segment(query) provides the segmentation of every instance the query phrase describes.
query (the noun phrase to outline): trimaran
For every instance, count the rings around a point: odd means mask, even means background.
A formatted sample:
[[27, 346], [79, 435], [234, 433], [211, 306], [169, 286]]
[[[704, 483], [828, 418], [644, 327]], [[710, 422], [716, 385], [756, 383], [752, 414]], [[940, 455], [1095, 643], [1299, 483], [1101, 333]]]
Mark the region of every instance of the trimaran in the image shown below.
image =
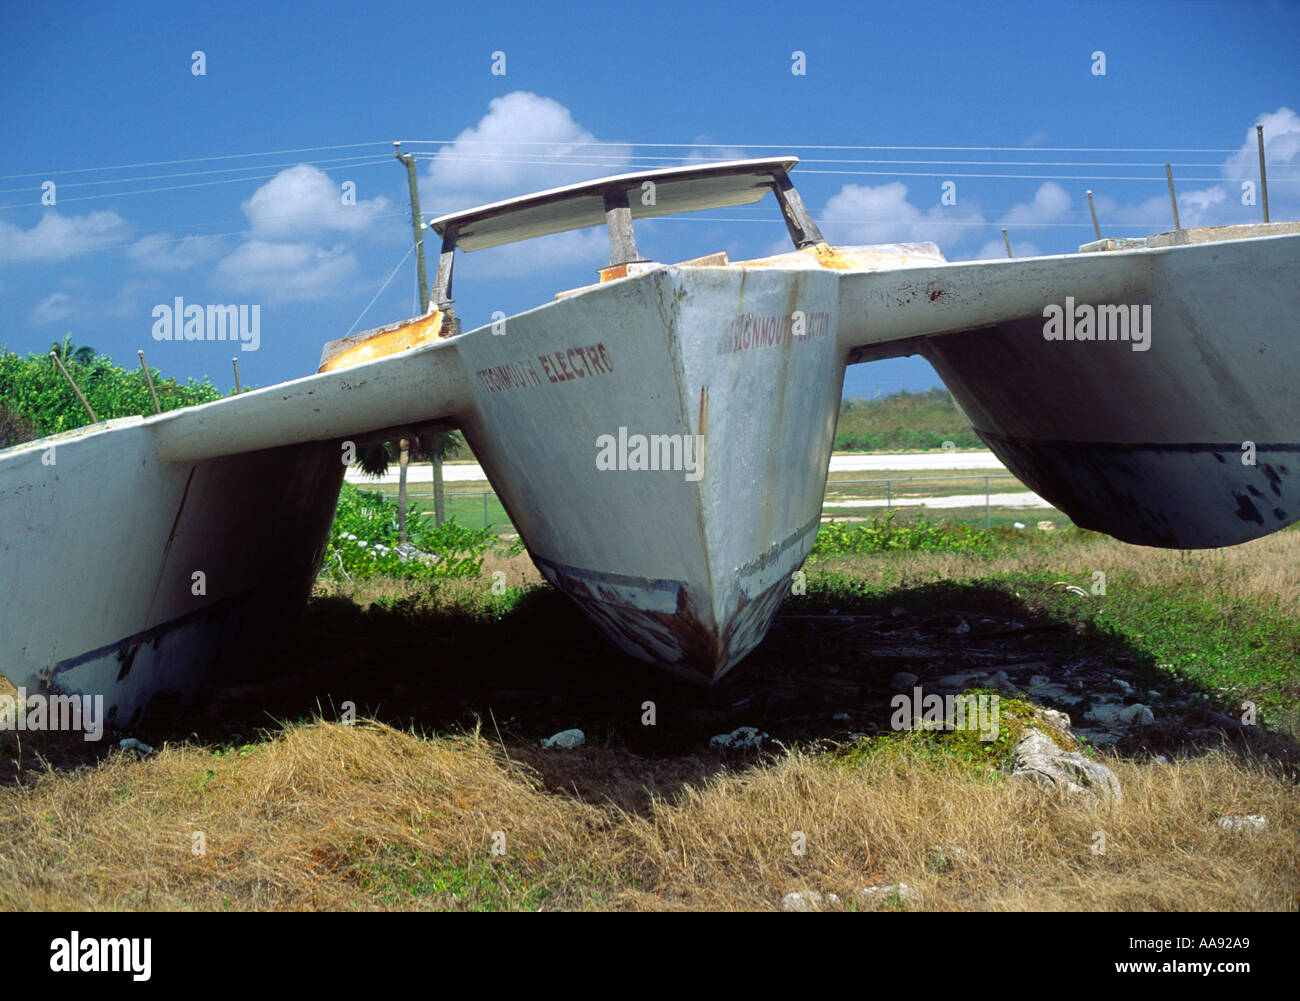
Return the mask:
[[[1292, 222], [1176, 231], [1142, 240], [1103, 240], [1067, 255], [948, 264], [933, 243], [843, 248], [827, 245], [791, 183], [792, 156], [705, 164], [607, 177], [446, 215], [430, 224], [443, 241], [428, 313], [326, 345], [317, 374], [187, 409], [96, 424], [0, 452], [0, 672], [25, 689], [104, 696], [107, 722], [123, 727], [192, 698], [220, 671], [243, 663], [303, 606], [321, 565], [344, 471], [342, 443], [385, 439], [445, 426], [462, 430], [540, 572], [624, 652], [704, 683], [715, 681], [761, 642], [817, 534], [846, 364], [919, 353], [933, 365], [980, 437], [1017, 477], [1081, 525], [1134, 544], [1183, 548], [1233, 546], [1300, 519], [1300, 226]], [[598, 281], [515, 316], [462, 333], [451, 306], [455, 250], [471, 251], [605, 223], [613, 252]], [[644, 260], [635, 248], [634, 219], [757, 202], [773, 194], [795, 247], [786, 254], [739, 262], [721, 253], [672, 265]]]

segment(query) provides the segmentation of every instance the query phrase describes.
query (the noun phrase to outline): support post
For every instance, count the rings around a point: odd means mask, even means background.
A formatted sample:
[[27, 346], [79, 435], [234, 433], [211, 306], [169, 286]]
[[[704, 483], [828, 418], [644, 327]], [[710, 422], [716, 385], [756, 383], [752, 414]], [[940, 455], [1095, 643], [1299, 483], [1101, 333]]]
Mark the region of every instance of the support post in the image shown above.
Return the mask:
[[1093, 193], [1091, 189], [1087, 189], [1086, 193], [1089, 205], [1096, 238], [1100, 242], [1101, 236], [1093, 198]]
[[409, 439], [404, 437], [399, 440], [399, 483], [398, 516], [399, 544], [407, 543], [407, 509], [408, 505], [407, 486], [409, 459]]
[[1174, 186], [1170, 164], [1166, 163], [1166, 171], [1171, 203], [1175, 225], [1175, 230], [1181, 230]]
[[242, 391], [239, 374], [237, 357], [232, 358], [232, 363], [235, 379], [235, 391], [236, 395], [240, 394]]
[[1013, 256], [1011, 247], [1006, 229], [1004, 227], [1001, 231], [1003, 236], [1008, 258], [1012, 258]]
[[439, 310], [448, 311], [452, 301], [452, 279], [457, 233], [449, 227], [443, 235], [441, 249], [436, 273], [433, 300]]
[[400, 142], [394, 142], [394, 155], [407, 169], [416, 257], [419, 303], [422, 315], [428, 312], [430, 299], [428, 286], [424, 251], [423, 236], [424, 223], [422, 219], [419, 203], [418, 187], [414, 155], [400, 153]]
[[67, 371], [57, 353], [51, 350], [50, 355], [74, 391], [80, 401], [90, 416], [92, 423], [98, 423], [98, 420], [93, 410], [75, 382]]
[[1263, 220], [1266, 224], [1270, 221], [1269, 214], [1265, 157], [1265, 143], [1262, 125], [1256, 125], [1258, 146], [1258, 152]]
[[826, 242], [799, 195], [784, 170], [779, 170], [774, 173], [773, 190], [780, 206], [787, 229], [796, 249], [801, 249]]
[[146, 361], [143, 350], [137, 350], [142, 365], [147, 383], [155, 408], [155, 413], [161, 413], [161, 409]]
[[621, 265], [644, 260], [637, 251], [627, 190], [621, 188], [608, 191], [603, 196], [605, 215], [611, 250], [610, 267]]

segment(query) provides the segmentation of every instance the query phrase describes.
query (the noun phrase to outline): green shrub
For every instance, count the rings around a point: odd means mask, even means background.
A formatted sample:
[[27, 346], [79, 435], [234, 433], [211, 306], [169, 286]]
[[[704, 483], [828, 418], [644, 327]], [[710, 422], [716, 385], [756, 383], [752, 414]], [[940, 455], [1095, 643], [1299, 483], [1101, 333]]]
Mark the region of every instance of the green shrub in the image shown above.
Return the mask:
[[[55, 434], [90, 424], [90, 417], [48, 354], [30, 354], [25, 357], [0, 348], [0, 406], [11, 420], [21, 419], [28, 433], [34, 427], [36, 437]], [[105, 355], [97, 355], [88, 363], [65, 361], [65, 365], [100, 420], [154, 413], [154, 406], [142, 368], [124, 369]], [[221, 398], [221, 392], [207, 382], [190, 379], [183, 383], [150, 369], [161, 409], [165, 411], [209, 402]]]
[[862, 523], [829, 522], [822, 525], [811, 552], [813, 556], [892, 551], [952, 551], [986, 553], [996, 546], [994, 533], [965, 524], [934, 523], [921, 518], [906, 520], [898, 517], [897, 511], [892, 510]]
[[489, 529], [470, 529], [459, 525], [452, 518], [439, 527], [422, 517], [416, 503], [408, 503], [407, 519], [408, 541], [416, 550], [436, 558], [431, 561], [399, 553], [398, 504], [380, 493], [364, 491], [345, 483], [342, 488], [322, 569], [323, 576], [365, 579], [376, 575], [419, 580], [454, 577], [474, 577], [480, 573], [485, 553], [495, 539]]

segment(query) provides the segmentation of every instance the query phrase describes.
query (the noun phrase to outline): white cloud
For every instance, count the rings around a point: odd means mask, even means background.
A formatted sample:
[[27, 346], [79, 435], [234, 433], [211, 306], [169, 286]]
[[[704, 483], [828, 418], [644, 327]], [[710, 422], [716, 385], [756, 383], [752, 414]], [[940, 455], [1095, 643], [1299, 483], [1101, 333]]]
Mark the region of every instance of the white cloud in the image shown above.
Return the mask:
[[314, 233], [333, 232], [360, 233], [370, 228], [378, 217], [390, 210], [391, 202], [382, 196], [348, 205], [343, 204], [341, 182], [337, 182], [315, 167], [302, 164], [282, 171], [256, 191], [241, 207], [252, 224], [257, 238], [274, 239], [278, 238], [301, 239]]
[[[591, 282], [597, 281], [597, 270], [608, 262], [610, 255], [610, 246], [607, 232], [603, 226], [598, 228], [566, 232], [474, 252], [468, 265], [476, 276], [490, 276], [503, 275], [518, 276], [548, 272], [561, 267], [586, 264], [591, 268]], [[464, 263], [457, 263], [457, 269], [465, 267]]]
[[147, 316], [147, 311], [142, 304], [141, 297], [152, 289], [152, 282], [133, 280], [124, 283], [115, 295], [109, 297], [93, 296], [86, 292], [82, 281], [64, 282], [75, 287], [75, 292], [57, 291], [44, 298], [29, 313], [27, 319], [30, 326], [40, 326], [80, 317], [85, 320], [108, 317]]
[[[1264, 127], [1266, 161], [1269, 166], [1300, 163], [1300, 116], [1284, 105], [1276, 111], [1259, 115], [1256, 122]], [[1253, 123], [1248, 129], [1241, 148], [1227, 159], [1222, 170], [1224, 177], [1233, 180], [1258, 180], [1258, 140]]]
[[897, 181], [875, 186], [847, 184], [829, 200], [818, 224], [831, 244], [852, 245], [933, 241], [943, 249], [971, 236], [985, 220], [978, 208], [964, 206], [959, 199], [958, 205], [946, 206], [936, 203], [923, 211], [909, 201], [907, 185]]
[[56, 291], [39, 302], [31, 311], [28, 316], [28, 323], [33, 326], [39, 326], [62, 321], [76, 315], [78, 310], [74, 297], [68, 293], [60, 291]]
[[[1002, 238], [994, 241], [987, 241], [975, 256], [969, 259], [976, 260], [1007, 259], [1006, 245]], [[1012, 250], [1014, 255], [1019, 258], [1042, 256], [1044, 252], [1034, 243], [1030, 241], [1020, 241], [1012, 239]]]
[[212, 277], [234, 291], [256, 293], [275, 300], [313, 300], [346, 291], [343, 282], [357, 271], [357, 260], [342, 244], [327, 250], [309, 243], [282, 243], [254, 240], [242, 245], [218, 263]]
[[128, 249], [128, 255], [139, 268], [149, 271], [162, 272], [174, 272], [186, 270], [223, 253], [225, 248], [224, 240], [218, 237], [192, 235], [182, 238], [175, 238], [169, 233], [157, 233], [144, 236]]
[[114, 211], [97, 211], [81, 216], [64, 216], [51, 209], [30, 231], [0, 220], [0, 262], [24, 260], [48, 262], [64, 260], [80, 252], [98, 249], [123, 242], [129, 235], [132, 226]]
[[719, 161], [740, 160], [748, 158], [745, 151], [736, 147], [712, 144], [709, 137], [701, 135], [696, 137], [694, 141], [695, 146], [685, 159], [683, 165]]
[[1062, 186], [1053, 181], [1048, 181], [1039, 186], [1031, 202], [1018, 203], [1001, 218], [1001, 225], [1009, 228], [1013, 226], [1028, 227], [1060, 221], [1070, 209], [1072, 203], [1069, 195]]
[[490, 101], [488, 113], [474, 126], [461, 132], [454, 143], [441, 147], [426, 172], [421, 191], [422, 207], [437, 215], [530, 192], [628, 171], [632, 157], [630, 146], [598, 143], [595, 136], [575, 122], [569, 110], [557, 101], [525, 91], [516, 91]]

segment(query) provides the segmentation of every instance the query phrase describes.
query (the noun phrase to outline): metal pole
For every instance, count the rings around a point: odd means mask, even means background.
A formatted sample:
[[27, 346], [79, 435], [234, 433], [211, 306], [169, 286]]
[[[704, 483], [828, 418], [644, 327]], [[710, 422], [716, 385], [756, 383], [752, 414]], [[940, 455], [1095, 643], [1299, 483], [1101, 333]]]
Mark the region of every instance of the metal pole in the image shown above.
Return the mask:
[[234, 370], [235, 380], [235, 393], [238, 394], [242, 392], [238, 370], [237, 357], [232, 358], [232, 365]]
[[489, 528], [488, 515], [488, 492], [484, 491], [483, 496], [484, 528]]
[[888, 479], [886, 480], [887, 492], [887, 514], [890, 509], [892, 501], [892, 481]]
[[1007, 230], [1003, 227], [1002, 233], [1006, 247], [1008, 259], [1013, 257], [1013, 256], [1009, 239], [1007, 234]]
[[148, 386], [155, 408], [156, 413], [161, 413], [161, 410], [152, 379], [142, 350], [137, 350], [143, 368]]
[[1166, 171], [1171, 202], [1176, 230], [1181, 230], [1172, 174], [1170, 163], [1166, 163]]
[[418, 188], [414, 155], [400, 153], [400, 142], [394, 142], [395, 157], [404, 164], [407, 170], [416, 254], [419, 301], [422, 315], [428, 312], [430, 302], [425, 261], [423, 238], [424, 225], [419, 205]]
[[991, 529], [990, 496], [989, 482], [990, 478], [986, 476], [986, 530]]
[[1263, 217], [1265, 223], [1269, 223], [1269, 215], [1265, 158], [1265, 144], [1262, 125], [1257, 125], [1258, 155], [1259, 159], [1261, 194]]
[[97, 423], [98, 419], [84, 396], [64, 366], [56, 352], [51, 351], [50, 355], [71, 386], [84, 407], [89, 414], [91, 418], [92, 423]]
[[1086, 193], [1090, 209], [1095, 232], [1097, 240], [1101, 241], [1101, 236], [1093, 199], [1093, 193], [1091, 189], [1087, 189]]

